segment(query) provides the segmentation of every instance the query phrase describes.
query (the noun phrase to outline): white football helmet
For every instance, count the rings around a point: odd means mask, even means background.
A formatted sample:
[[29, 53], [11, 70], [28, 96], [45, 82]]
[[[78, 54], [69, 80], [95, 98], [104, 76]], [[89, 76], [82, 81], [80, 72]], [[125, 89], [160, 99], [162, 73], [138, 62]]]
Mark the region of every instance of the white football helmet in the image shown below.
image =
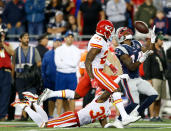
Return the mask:
[[121, 27], [117, 29], [116, 34], [116, 40], [120, 43], [127, 39], [132, 39], [133, 38], [132, 35], [133, 34], [131, 30], [132, 29], [130, 29], [127, 27]]

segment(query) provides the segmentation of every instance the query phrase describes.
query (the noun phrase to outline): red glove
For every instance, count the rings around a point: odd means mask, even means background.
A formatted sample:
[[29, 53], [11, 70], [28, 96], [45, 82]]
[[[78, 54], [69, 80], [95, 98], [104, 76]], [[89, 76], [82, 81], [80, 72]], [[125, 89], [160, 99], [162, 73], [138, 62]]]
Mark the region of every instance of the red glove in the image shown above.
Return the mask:
[[98, 83], [95, 79], [91, 79], [91, 82], [92, 88], [98, 88]]
[[111, 64], [109, 66], [113, 73], [116, 74], [118, 70], [118, 69]]

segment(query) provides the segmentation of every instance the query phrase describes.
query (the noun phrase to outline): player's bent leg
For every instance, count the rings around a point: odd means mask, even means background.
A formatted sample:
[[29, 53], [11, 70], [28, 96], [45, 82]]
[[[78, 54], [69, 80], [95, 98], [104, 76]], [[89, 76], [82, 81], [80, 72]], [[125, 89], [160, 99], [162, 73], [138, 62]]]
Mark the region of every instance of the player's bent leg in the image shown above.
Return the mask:
[[39, 105], [35, 102], [34, 101], [33, 106], [36, 111], [42, 118], [44, 122], [47, 122], [48, 120], [48, 116], [41, 106]]
[[75, 127], [79, 126], [79, 122], [78, 117], [74, 112], [68, 111], [70, 112], [66, 112], [59, 116], [59, 117], [52, 119], [51, 119], [47, 122], [46, 127], [53, 127], [51, 128], [56, 127]]
[[39, 97], [37, 102], [39, 105], [44, 101], [49, 98], [54, 97], [59, 97], [71, 99], [74, 99], [75, 93], [75, 91], [67, 89], [66, 90], [54, 91], [47, 88], [43, 91], [43, 92]]
[[139, 92], [148, 96], [140, 106], [137, 110], [139, 114], [145, 110], [147, 108], [155, 101], [158, 96], [158, 95], [157, 91], [153, 88], [151, 84], [145, 80], [144, 80], [140, 78], [140, 80], [139, 78], [140, 84], [139, 83], [138, 88]]
[[15, 102], [10, 105], [14, 107], [18, 105], [18, 106], [26, 112], [28, 113], [28, 114], [35, 123], [40, 127], [44, 127], [46, 121], [43, 120], [45, 119], [42, 119], [41, 115], [30, 108], [29, 103], [27, 102]]
[[99, 87], [103, 89], [109, 91], [107, 92], [113, 93], [118, 87], [119, 89], [119, 85], [114, 82], [111, 77], [106, 74], [103, 72], [102, 73], [102, 69], [99, 69], [95, 68], [94, 67], [93, 72], [95, 78], [98, 82]]
[[75, 97], [77, 98], [79, 94], [79, 98], [82, 97], [86, 96], [86, 95], [89, 91], [91, 88], [91, 82], [89, 77], [86, 71], [85, 71], [84, 75], [80, 80], [75, 91], [76, 93]]

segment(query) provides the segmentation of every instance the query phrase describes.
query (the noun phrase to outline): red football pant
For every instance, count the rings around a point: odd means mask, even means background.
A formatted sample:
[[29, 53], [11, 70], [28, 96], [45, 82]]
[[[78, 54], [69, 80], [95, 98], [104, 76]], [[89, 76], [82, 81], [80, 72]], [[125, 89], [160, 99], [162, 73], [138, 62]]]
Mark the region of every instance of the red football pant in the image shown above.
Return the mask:
[[[93, 68], [93, 72], [94, 76], [98, 83], [99, 87], [112, 93], [112, 91], [113, 93], [115, 89], [119, 88], [119, 85], [114, 82], [111, 76], [109, 76], [103, 72], [101, 71], [104, 69], [99, 69], [95, 68], [94, 70]], [[89, 77], [86, 71], [85, 71], [84, 75], [80, 80], [78, 84], [75, 92], [80, 96], [83, 97], [86, 95], [91, 88], [91, 82]]]

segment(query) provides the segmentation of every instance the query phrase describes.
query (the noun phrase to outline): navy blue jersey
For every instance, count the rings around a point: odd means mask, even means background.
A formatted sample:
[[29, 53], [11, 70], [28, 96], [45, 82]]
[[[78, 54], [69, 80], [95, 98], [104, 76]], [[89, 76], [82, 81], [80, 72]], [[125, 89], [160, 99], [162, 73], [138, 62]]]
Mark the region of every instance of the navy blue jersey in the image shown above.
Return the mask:
[[133, 63], [137, 61], [138, 59], [139, 52], [141, 51], [141, 47], [142, 47], [141, 43], [135, 40], [132, 40], [132, 45], [130, 46], [126, 44], [119, 45], [115, 50], [116, 55], [120, 61], [122, 66], [123, 72], [124, 74], [128, 74], [130, 78], [138, 78], [139, 76], [139, 68], [138, 68], [134, 71], [130, 71], [123, 63], [120, 59], [120, 55], [121, 56], [125, 54], [128, 54], [132, 59]]

